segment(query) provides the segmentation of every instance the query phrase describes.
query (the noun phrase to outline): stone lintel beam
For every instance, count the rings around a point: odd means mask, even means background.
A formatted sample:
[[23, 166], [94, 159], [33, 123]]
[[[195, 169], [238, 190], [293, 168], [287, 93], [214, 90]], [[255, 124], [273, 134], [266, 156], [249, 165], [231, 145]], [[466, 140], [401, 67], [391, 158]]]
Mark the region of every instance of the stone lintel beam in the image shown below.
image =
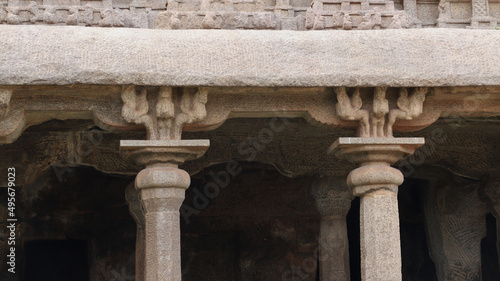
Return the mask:
[[2, 85], [57, 85], [90, 84], [110, 85], [123, 84], [167, 86], [219, 86], [295, 87], [336, 86], [358, 87], [377, 86], [400, 87], [466, 86], [497, 86], [500, 80], [500, 56], [496, 55], [500, 44], [500, 32], [493, 30], [429, 29], [353, 31], [313, 31], [309, 32], [250, 30], [165, 30], [90, 28], [86, 27], [2, 25], [0, 31], [2, 42], [0, 46], [0, 80]]
[[380, 280], [397, 281], [402, 281], [399, 218], [397, 195], [398, 187], [403, 183], [404, 177], [400, 171], [389, 166], [399, 160], [412, 154], [416, 148], [422, 146], [425, 142], [423, 138], [340, 138], [329, 148], [328, 152], [344, 158], [360, 166], [349, 174], [347, 180], [348, 186], [352, 188], [354, 196], [361, 196], [360, 217], [361, 256], [361, 267], [362, 281], [376, 281]]
[[[100, 127], [107, 130], [141, 130], [141, 125], [128, 123], [122, 115], [122, 96], [124, 85], [115, 85], [32, 86], [20, 86], [0, 87], [0, 143], [12, 143], [25, 128], [53, 119], [69, 119], [92, 120]], [[215, 129], [230, 118], [265, 118], [270, 117], [303, 118], [315, 126], [332, 128], [341, 127], [352, 127], [358, 125], [347, 116], [345, 121], [337, 114], [335, 101], [337, 97], [335, 91], [344, 87], [284, 87], [274, 88], [252, 87], [175, 87], [171, 89], [174, 97], [183, 94], [194, 95], [198, 92], [206, 94], [206, 117], [183, 125], [183, 131], [203, 131]], [[398, 88], [386, 89], [386, 98], [391, 101], [393, 112], [388, 114], [385, 124], [387, 128], [393, 123], [394, 131], [415, 131], [430, 125], [440, 117], [485, 117], [500, 116], [500, 87], [445, 87], [429, 88], [424, 102], [425, 106], [421, 109], [419, 103], [412, 102], [412, 97], [416, 97], [414, 88]], [[364, 102], [360, 111], [367, 110], [372, 102], [370, 95], [374, 93], [373, 88], [358, 88], [363, 94]], [[139, 89], [146, 89], [149, 99], [154, 100], [165, 87], [135, 87]], [[346, 93], [352, 97], [356, 88], [347, 88]], [[370, 119], [377, 121], [376, 115], [370, 115]], [[151, 113], [156, 109], [150, 107]]]
[[[201, 157], [209, 147], [209, 140], [165, 140], [125, 141], [121, 140], [120, 149], [126, 158], [134, 159], [138, 164], [147, 167], [140, 171], [135, 180], [135, 186], [140, 192], [140, 198], [144, 215], [144, 224], [145, 228], [144, 239], [144, 260], [138, 259], [136, 267], [143, 267], [143, 270], [136, 271], [136, 280], [152, 280], [181, 281], [182, 277], [181, 268], [181, 256], [179, 209], [185, 197], [185, 190], [190, 186], [190, 176], [186, 171], [178, 169], [178, 165], [186, 161]], [[131, 204], [132, 212], [137, 209], [136, 205]], [[132, 203], [134, 196], [130, 196]], [[137, 245], [142, 246], [140, 240]], [[143, 249], [135, 249], [139, 252]]]

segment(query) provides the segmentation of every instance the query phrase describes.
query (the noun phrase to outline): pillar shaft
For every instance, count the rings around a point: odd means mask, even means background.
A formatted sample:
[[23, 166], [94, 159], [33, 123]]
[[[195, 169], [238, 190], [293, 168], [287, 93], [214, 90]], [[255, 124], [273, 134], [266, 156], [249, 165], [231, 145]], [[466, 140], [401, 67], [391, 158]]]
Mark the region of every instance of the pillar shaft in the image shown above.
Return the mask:
[[144, 267], [145, 280], [154, 280], [177, 281], [182, 280], [181, 269], [181, 257], [180, 224], [179, 209], [185, 197], [185, 190], [190, 186], [190, 178], [186, 171], [170, 166], [163, 166], [156, 164], [154, 167], [148, 167], [140, 172], [136, 178], [136, 187], [141, 191], [141, 201], [145, 214], [145, 269]]
[[400, 231], [399, 228], [399, 217], [397, 195], [393, 192], [378, 194], [375, 192], [361, 197], [360, 205], [360, 226], [361, 266], [362, 280], [383, 280], [390, 281], [402, 280], [401, 267]]
[[320, 271], [320, 281], [350, 281], [349, 256], [349, 249], [347, 231], [346, 216], [340, 216], [338, 217], [322, 217], [320, 227], [320, 249], [319, 253]]
[[180, 233], [179, 212], [150, 212], [145, 215], [146, 224], [145, 243], [146, 256], [145, 257], [145, 280], [163, 280], [167, 281], [182, 280], [181, 269], [181, 257], [180, 253], [181, 247]]
[[320, 281], [350, 281], [349, 250], [346, 217], [351, 205], [353, 196], [346, 184], [344, 179], [328, 177], [322, 177], [313, 182], [313, 190], [316, 206], [321, 216], [319, 236], [319, 255], [318, 259], [319, 263]]

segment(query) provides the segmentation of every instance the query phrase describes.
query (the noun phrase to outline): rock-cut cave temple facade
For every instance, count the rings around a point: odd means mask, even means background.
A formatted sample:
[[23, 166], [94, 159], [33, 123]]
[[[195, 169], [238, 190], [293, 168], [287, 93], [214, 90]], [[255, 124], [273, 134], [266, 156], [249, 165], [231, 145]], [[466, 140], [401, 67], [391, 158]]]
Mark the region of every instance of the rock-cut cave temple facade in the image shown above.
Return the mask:
[[1, 280], [183, 281], [495, 281], [500, 280], [500, 0], [67, 0], [0, 0], [0, 218]]

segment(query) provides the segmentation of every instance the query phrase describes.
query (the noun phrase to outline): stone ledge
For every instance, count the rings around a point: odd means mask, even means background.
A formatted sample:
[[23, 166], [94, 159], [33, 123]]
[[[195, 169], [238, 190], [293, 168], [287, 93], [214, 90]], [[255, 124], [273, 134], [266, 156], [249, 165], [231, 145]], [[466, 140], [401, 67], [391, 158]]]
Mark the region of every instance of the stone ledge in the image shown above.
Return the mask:
[[261, 86], [265, 87], [286, 86], [306, 87], [319, 86], [467, 86], [500, 85], [500, 31], [489, 30], [427, 29], [359, 31], [313, 31], [307, 32], [285, 31], [185, 30], [152, 30], [93, 28], [53, 26], [5, 26], [0, 26], [0, 85], [58, 85], [81, 84], [121, 84], [187, 86]]
[[203, 139], [199, 140], [120, 140], [120, 150], [134, 150], [144, 148], [179, 148], [202, 149], [207, 149], [210, 145], [210, 140]]

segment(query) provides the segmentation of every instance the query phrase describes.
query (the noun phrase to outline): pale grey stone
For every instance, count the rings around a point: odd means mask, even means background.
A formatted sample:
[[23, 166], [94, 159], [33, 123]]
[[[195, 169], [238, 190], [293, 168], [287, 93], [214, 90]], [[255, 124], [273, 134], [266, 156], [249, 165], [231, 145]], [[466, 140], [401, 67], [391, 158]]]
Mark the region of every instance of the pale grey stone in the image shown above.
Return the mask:
[[389, 195], [370, 195], [361, 197], [360, 219], [361, 243], [360, 241], [362, 255], [361, 260], [361, 268], [362, 280], [367, 281], [402, 281], [401, 261], [398, 202], [396, 192]]
[[[68, 84], [121, 84], [187, 86], [365, 86], [438, 86], [497, 85], [500, 80], [500, 58], [497, 54], [500, 43], [500, 32], [483, 30], [463, 30], [433, 29], [354, 31], [350, 32], [332, 31], [299, 32], [295, 31], [277, 31], [159, 30], [118, 29], [48, 26], [15, 26], [1, 25], [0, 30], [0, 62], [0, 84], [6, 85], [47, 84], [59, 85]], [[388, 54], [395, 59], [387, 59]]]

